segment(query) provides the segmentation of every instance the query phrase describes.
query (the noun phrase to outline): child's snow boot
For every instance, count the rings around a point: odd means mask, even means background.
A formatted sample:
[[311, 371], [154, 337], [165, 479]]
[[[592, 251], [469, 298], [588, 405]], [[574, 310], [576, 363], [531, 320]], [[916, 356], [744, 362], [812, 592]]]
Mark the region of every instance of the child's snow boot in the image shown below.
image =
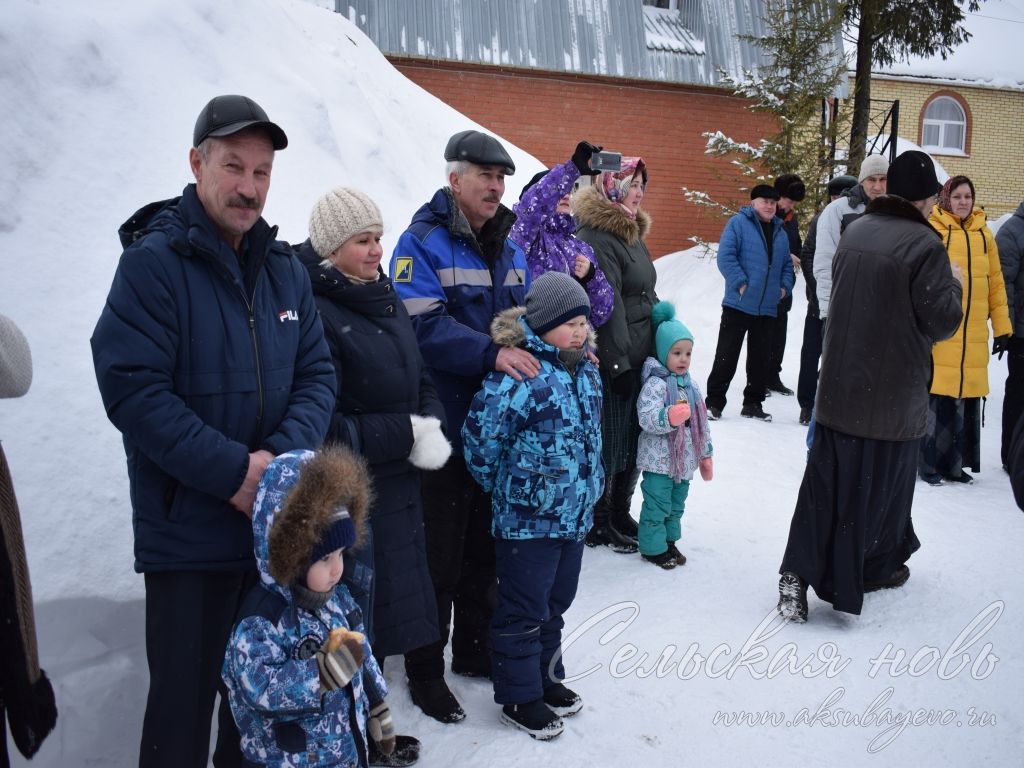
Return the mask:
[[676, 567], [676, 558], [668, 551], [657, 555], [651, 555], [643, 554], [641, 555], [644, 560], [666, 570], [670, 570]]
[[680, 552], [677, 547], [675, 542], [667, 542], [668, 546], [667, 553], [673, 557], [677, 566], [681, 566], [685, 564], [687, 559], [685, 555]]
[[543, 699], [544, 703], [557, 715], [561, 717], [572, 716], [581, 710], [583, 706], [582, 698], [575, 692], [560, 683], [556, 684], [545, 689]]
[[502, 706], [501, 722], [524, 731], [537, 740], [550, 740], [561, 734], [564, 729], [564, 724], [560, 717], [547, 706], [541, 698], [524, 704], [511, 704]]

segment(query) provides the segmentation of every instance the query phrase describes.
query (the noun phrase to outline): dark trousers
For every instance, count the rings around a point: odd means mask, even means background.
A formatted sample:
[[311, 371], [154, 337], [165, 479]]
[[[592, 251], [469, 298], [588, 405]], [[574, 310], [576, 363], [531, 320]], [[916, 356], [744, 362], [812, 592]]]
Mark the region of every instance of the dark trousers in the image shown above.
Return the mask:
[[792, 307], [793, 300], [791, 293], [779, 302], [772, 329], [772, 337], [768, 370], [768, 381], [774, 381], [780, 379], [787, 338], [788, 320], [788, 315]]
[[808, 312], [804, 325], [800, 359], [800, 365], [797, 389], [797, 399], [801, 408], [813, 408], [817, 387], [819, 368], [819, 363], [822, 351], [824, 321]]
[[211, 722], [216, 693], [221, 693], [214, 764], [218, 768], [235, 768], [242, 765], [239, 734], [233, 719], [220, 673], [237, 611], [244, 596], [258, 580], [257, 571], [147, 573], [145, 577], [146, 599], [146, 648], [150, 679], [139, 758], [140, 768], [207, 768]]
[[488, 630], [495, 602], [495, 551], [490, 529], [492, 517], [491, 498], [472, 478], [461, 458], [452, 456], [441, 470], [423, 473], [422, 492], [428, 566], [436, 596], [440, 640], [405, 654], [406, 672], [410, 680], [420, 681], [441, 678], [444, 673], [444, 651], [451, 630], [453, 657], [475, 666], [489, 664]]
[[584, 543], [557, 539], [500, 540], [496, 541], [497, 558], [498, 602], [491, 625], [492, 674], [495, 701], [500, 704], [521, 704], [540, 699], [545, 689], [561, 681], [565, 676], [560, 654], [552, 666], [561, 644], [561, 632], [564, 626], [563, 614], [570, 606], [576, 594], [581, 566]]
[[1008, 456], [1011, 439], [1015, 427], [1024, 412], [1024, 338], [1012, 337], [1009, 342], [1007, 366], [1008, 374], [1006, 381], [1002, 415], [1001, 450], [1001, 461], [1004, 466], [1008, 466]]
[[747, 343], [746, 371], [747, 383], [743, 393], [744, 406], [761, 404], [765, 398], [772, 339], [775, 318], [766, 316], [755, 316], [727, 307], [723, 308], [715, 358], [707, 386], [706, 406], [723, 410], [727, 401], [727, 392], [736, 369], [745, 336]]
[[799, 492], [780, 573], [790, 571], [802, 577], [821, 599], [831, 602], [836, 610], [857, 614], [861, 613], [865, 581], [880, 581], [890, 577], [920, 547], [911, 518], [920, 440], [897, 442], [856, 437], [837, 431], [818, 423]]

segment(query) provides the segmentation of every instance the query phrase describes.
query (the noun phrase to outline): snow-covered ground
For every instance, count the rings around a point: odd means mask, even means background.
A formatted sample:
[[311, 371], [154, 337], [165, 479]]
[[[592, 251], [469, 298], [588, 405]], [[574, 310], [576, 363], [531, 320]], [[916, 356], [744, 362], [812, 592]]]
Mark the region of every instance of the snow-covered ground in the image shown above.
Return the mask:
[[[0, 401], [0, 429], [20, 500], [37, 604], [42, 663], [56, 684], [59, 724], [31, 766], [134, 766], [147, 682], [143, 644], [142, 578], [133, 573], [130, 514], [122, 448], [96, 393], [88, 341], [120, 252], [115, 228], [142, 203], [175, 195], [190, 178], [186, 158], [194, 117], [216, 93], [242, 92], [256, 98], [288, 133], [291, 146], [278, 156], [266, 216], [288, 240], [302, 239], [312, 202], [339, 182], [366, 189], [381, 205], [392, 244], [412, 213], [443, 182], [441, 151], [449, 134], [473, 124], [398, 75], [353, 25], [324, 9], [296, 0], [254, 0], [52, 3], [12, 0], [5, 7], [0, 63], [0, 168], [0, 311], [14, 318], [30, 338], [36, 366], [33, 388], [24, 399]], [[812, 599], [810, 623], [797, 627], [772, 622], [777, 573], [805, 455], [795, 398], [772, 397], [765, 406], [776, 418], [768, 425], [738, 418], [739, 381], [724, 420], [713, 425], [716, 461], [714, 482], [695, 481], [684, 522], [685, 568], [665, 573], [631, 556], [587, 550], [578, 598], [567, 617], [565, 661], [588, 705], [553, 743], [541, 744], [501, 726], [488, 684], [453, 676], [450, 683], [470, 714], [463, 723], [446, 727], [424, 717], [411, 705], [397, 658], [386, 667], [399, 728], [424, 740], [423, 768], [453, 764], [526, 765], [690, 764], [716, 766], [825, 763], [838, 766], [1017, 764], [1024, 735], [1017, 696], [1024, 675], [1022, 581], [1017, 555], [1024, 547], [1024, 516], [1016, 509], [997, 457], [1005, 363], [993, 359], [981, 473], [974, 487], [918, 487], [914, 521], [924, 546], [911, 560], [912, 580], [899, 591], [868, 595], [862, 617], [845, 616]], [[659, 295], [673, 300], [696, 336], [693, 373], [705, 382], [716, 340], [722, 282], [713, 261], [688, 252], [659, 259]], [[799, 281], [782, 379], [795, 388], [804, 305]], [[510, 146], [520, 171], [509, 183], [508, 203], [540, 164]], [[742, 713], [781, 720], [734, 720]], [[577, 137], [566, 135], [567, 156]]]

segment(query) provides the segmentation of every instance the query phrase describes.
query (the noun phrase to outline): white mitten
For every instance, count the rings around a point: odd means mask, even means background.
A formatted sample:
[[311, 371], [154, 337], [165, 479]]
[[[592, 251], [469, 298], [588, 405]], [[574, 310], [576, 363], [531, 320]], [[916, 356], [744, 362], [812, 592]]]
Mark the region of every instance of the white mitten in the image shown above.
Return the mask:
[[451, 454], [451, 446], [441, 430], [441, 422], [435, 417], [410, 414], [414, 442], [408, 458], [413, 465], [421, 469], [432, 470], [441, 468], [445, 463]]

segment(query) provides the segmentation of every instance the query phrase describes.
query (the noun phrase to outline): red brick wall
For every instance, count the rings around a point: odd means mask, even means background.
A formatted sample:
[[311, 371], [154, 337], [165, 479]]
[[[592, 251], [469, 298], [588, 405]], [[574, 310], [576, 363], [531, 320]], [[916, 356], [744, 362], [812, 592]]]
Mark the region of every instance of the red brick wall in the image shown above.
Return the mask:
[[[738, 191], [743, 184], [728, 161], [705, 156], [703, 132], [721, 130], [733, 138], [754, 144], [765, 134], [765, 117], [748, 111], [747, 102], [715, 89], [559, 73], [547, 73], [393, 57], [390, 61], [407, 77], [464, 114], [527, 151], [549, 166], [569, 159], [579, 139], [587, 139], [611, 151], [643, 156], [649, 167], [649, 184], [643, 205], [654, 221], [647, 243], [654, 258], [692, 246], [688, 238], [695, 235], [717, 242], [725, 220], [684, 200], [680, 187], [705, 191], [720, 201], [746, 201], [746, 195]], [[508, 181], [513, 190], [528, 180], [517, 175]]]

